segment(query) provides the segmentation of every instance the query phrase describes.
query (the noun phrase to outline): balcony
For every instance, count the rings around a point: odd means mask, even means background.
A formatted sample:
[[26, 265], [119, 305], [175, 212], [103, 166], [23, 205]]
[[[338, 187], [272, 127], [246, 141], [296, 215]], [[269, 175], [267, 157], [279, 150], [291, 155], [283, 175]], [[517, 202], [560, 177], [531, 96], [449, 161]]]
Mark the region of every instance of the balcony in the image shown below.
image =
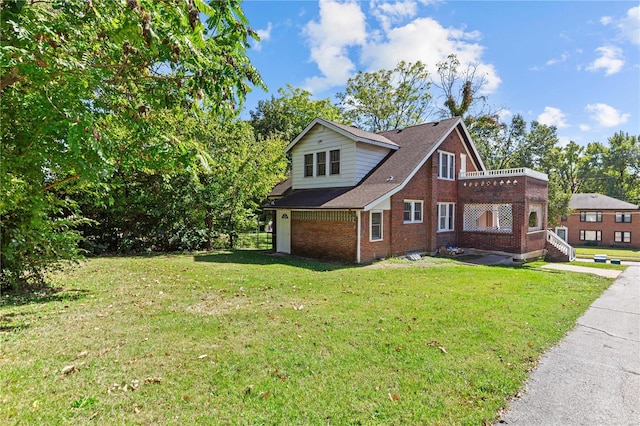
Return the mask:
[[548, 182], [548, 176], [547, 174], [523, 167], [524, 168], [516, 168], [480, 171], [464, 172], [459, 172], [459, 179], [473, 179], [496, 178], [526, 176], [541, 180]]

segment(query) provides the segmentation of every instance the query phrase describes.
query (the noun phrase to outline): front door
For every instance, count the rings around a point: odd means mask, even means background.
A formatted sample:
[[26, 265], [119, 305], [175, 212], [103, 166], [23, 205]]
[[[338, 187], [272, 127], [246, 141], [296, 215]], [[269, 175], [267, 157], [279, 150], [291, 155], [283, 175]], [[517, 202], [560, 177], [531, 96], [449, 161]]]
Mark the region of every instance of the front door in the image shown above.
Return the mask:
[[276, 225], [276, 251], [280, 253], [285, 253], [290, 254], [291, 250], [291, 210], [277, 210]]
[[567, 234], [568, 228], [563, 226], [560, 226], [555, 228], [555, 233], [562, 239], [566, 242], [568, 242], [568, 236]]

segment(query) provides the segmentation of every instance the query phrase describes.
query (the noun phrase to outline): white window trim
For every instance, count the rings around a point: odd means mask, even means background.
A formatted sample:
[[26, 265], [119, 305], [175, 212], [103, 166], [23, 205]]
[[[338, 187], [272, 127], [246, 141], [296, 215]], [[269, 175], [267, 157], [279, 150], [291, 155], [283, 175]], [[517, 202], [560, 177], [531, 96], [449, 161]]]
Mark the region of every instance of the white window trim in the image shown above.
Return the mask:
[[[330, 176], [340, 176], [342, 173], [342, 157], [341, 150], [342, 149], [339, 148], [335, 149], [331, 149], [327, 151], [327, 175]], [[337, 173], [333, 173], [332, 168], [331, 152], [332, 152], [337, 150], [338, 154], [338, 161], [337, 161], [339, 172]]]
[[[403, 224], [423, 223], [424, 213], [424, 204], [423, 200], [410, 200], [408, 199], [403, 201]], [[404, 203], [410, 203], [411, 205], [411, 219], [407, 221], [408, 220], [404, 220]], [[419, 220], [415, 220], [416, 204], [416, 203], [420, 203], [420, 215], [421, 219]]]
[[[451, 232], [455, 230], [455, 203], [445, 202], [441, 203], [437, 203], [438, 223], [438, 228], [437, 232]], [[441, 218], [447, 218], [447, 224], [451, 223], [451, 228], [441, 228]], [[445, 214], [444, 216], [440, 213], [443, 206], [445, 209]]]
[[[318, 151], [314, 153], [314, 177], [324, 177], [328, 175], [327, 165], [328, 163], [327, 159], [328, 153], [328, 151]], [[325, 159], [324, 163], [325, 169], [325, 173], [324, 174], [320, 174], [318, 173], [320, 164], [320, 161], [318, 161], [319, 154], [321, 154], [322, 153], [326, 154], [325, 155]]]
[[[384, 231], [383, 233], [384, 223], [384, 215], [382, 210], [372, 210], [370, 211], [369, 220], [369, 241], [372, 242], [376, 242], [383, 241]], [[380, 238], [374, 239], [372, 230], [373, 226], [373, 222], [372, 220], [373, 214], [377, 213], [381, 214], [380, 215]]]
[[532, 203], [529, 207], [529, 214], [527, 218], [527, 222], [532, 212], [536, 212], [536, 222], [533, 226], [529, 226], [528, 229], [529, 232], [538, 231], [543, 229], [543, 205], [539, 203]]
[[460, 173], [466, 173], [466, 165], [467, 155], [463, 153], [461, 153], [460, 156]]
[[[451, 181], [455, 180], [455, 162], [456, 158], [455, 154], [450, 152], [444, 151], [438, 151], [438, 179], [447, 180]], [[447, 174], [451, 174], [451, 177], [446, 176], [442, 176], [442, 161], [443, 157], [445, 157], [451, 160], [450, 164], [448, 159], [447, 163]]]

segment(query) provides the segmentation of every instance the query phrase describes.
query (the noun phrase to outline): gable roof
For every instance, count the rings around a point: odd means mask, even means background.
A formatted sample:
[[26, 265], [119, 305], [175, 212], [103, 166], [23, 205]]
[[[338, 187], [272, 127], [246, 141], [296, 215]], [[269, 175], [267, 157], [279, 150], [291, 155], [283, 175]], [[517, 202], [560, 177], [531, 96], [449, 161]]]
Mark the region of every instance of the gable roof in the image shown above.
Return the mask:
[[356, 142], [360, 142], [385, 147], [391, 149], [399, 149], [398, 145], [380, 134], [368, 132], [353, 126], [349, 126], [320, 118], [316, 118], [286, 147], [285, 152], [290, 151], [311, 129], [317, 125], [322, 125], [331, 129]]
[[638, 205], [630, 203], [611, 197], [602, 194], [594, 193], [580, 193], [576, 194], [573, 194], [569, 204], [569, 209], [580, 210], [590, 209], [605, 210], [627, 210], [640, 209]]
[[[376, 138], [380, 141], [387, 140], [398, 148], [393, 151], [356, 186], [339, 188], [307, 189], [293, 190], [289, 188], [279, 194], [272, 192], [271, 197], [282, 196], [264, 207], [341, 209], [361, 209], [368, 210], [383, 200], [403, 189], [410, 180], [433, 154], [451, 132], [459, 131], [473, 161], [479, 170], [484, 170], [484, 165], [460, 117], [442, 120], [376, 134], [316, 118], [288, 147], [291, 147], [300, 140], [302, 135], [317, 123], [328, 123], [333, 130], [349, 132], [354, 136], [369, 140]], [[280, 189], [286, 188], [286, 184], [279, 184]]]

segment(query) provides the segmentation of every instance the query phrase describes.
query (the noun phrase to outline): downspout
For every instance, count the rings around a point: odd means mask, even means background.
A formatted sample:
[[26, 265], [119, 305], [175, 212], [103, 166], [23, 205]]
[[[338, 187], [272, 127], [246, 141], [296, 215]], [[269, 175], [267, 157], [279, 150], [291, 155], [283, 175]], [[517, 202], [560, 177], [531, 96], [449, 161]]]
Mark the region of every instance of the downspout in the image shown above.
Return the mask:
[[361, 211], [357, 209], [356, 213], [357, 223], [357, 244], [356, 261], [359, 265], [361, 258]]

